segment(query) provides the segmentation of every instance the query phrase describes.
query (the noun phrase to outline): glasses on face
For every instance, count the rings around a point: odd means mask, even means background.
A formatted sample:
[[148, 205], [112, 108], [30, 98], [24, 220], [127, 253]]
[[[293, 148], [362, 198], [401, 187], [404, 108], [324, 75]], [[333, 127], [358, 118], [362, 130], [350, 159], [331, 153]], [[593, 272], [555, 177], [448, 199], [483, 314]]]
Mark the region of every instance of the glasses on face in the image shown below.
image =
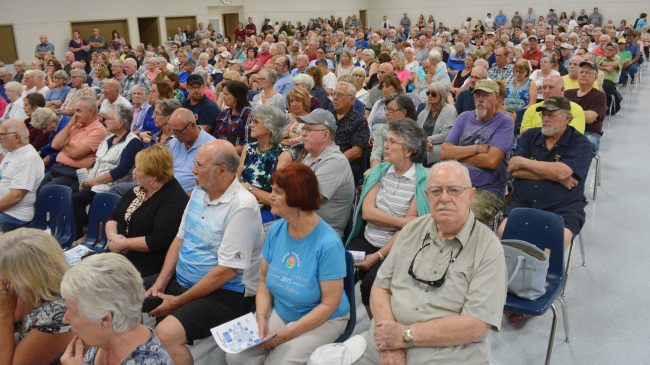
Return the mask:
[[203, 165], [199, 164], [196, 160], [193, 163], [193, 167], [197, 169], [199, 169], [207, 167], [214, 167], [222, 164], [207, 164]]
[[462, 245], [460, 250], [455, 255], [451, 252], [449, 261], [446, 269], [440, 278], [435, 280], [429, 280], [423, 279], [415, 274], [414, 269], [415, 260], [425, 247], [430, 246], [432, 240], [429, 233], [427, 233], [424, 238], [421, 245], [420, 249], [416, 252], [409, 266], [408, 273], [413, 279], [422, 283], [426, 284], [435, 288], [441, 287], [444, 283], [449, 269], [451, 265], [456, 259], [463, 249]]
[[346, 94], [339, 92], [332, 92], [331, 95], [334, 98], [338, 97], [353, 96], [351, 95]]
[[191, 121], [189, 122], [187, 122], [185, 126], [181, 129], [180, 130], [174, 129], [169, 129], [171, 133], [175, 135], [179, 135], [183, 133], [192, 123]]
[[440, 197], [446, 191], [449, 196], [454, 197], [458, 197], [465, 191], [472, 188], [471, 187], [453, 186], [444, 187], [436, 186], [431, 186], [426, 188], [433, 197]]
[[386, 107], [385, 109], [386, 113], [391, 113], [391, 114], [399, 111], [403, 111], [405, 109], [395, 109], [390, 107]]

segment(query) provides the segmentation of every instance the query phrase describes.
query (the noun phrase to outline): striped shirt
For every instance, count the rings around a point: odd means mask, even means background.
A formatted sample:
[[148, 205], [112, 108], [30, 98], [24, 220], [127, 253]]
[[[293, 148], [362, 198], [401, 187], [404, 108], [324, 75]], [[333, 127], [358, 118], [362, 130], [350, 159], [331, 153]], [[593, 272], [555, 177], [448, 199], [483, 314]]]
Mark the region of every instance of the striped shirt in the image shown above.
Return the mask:
[[[399, 217], [403, 217], [406, 213], [414, 196], [416, 187], [415, 164], [401, 176], [396, 174], [394, 166], [391, 166], [384, 177], [379, 181], [379, 189], [376, 198], [376, 207], [386, 214]], [[390, 227], [382, 227], [369, 222], [366, 226], [364, 236], [367, 241], [372, 245], [376, 247], [383, 247], [390, 239], [397, 229]]]

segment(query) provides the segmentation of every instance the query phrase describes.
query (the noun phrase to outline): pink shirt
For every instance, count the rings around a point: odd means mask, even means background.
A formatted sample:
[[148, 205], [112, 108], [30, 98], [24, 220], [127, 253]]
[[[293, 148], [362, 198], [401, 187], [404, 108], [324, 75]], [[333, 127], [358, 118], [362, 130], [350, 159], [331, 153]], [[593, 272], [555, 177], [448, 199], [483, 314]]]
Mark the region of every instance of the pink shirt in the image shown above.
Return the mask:
[[74, 159], [68, 156], [62, 151], [57, 156], [56, 162], [76, 168], [89, 168], [94, 162], [96, 157], [95, 153], [102, 141], [106, 138], [107, 134], [106, 128], [98, 121], [96, 120], [86, 126], [79, 128], [78, 125], [73, 125], [71, 128], [67, 139], [65, 145], [73, 147], [85, 146], [91, 149], [92, 153], [85, 157], [80, 159]]

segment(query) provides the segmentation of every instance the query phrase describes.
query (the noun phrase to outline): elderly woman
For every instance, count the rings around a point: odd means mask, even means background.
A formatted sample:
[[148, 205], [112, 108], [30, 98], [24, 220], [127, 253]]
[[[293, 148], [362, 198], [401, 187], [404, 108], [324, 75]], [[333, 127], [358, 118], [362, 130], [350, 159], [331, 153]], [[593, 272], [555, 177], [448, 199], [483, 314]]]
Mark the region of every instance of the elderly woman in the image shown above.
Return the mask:
[[143, 84], [137, 84], [132, 87], [131, 94], [131, 98], [133, 117], [133, 121], [131, 125], [131, 130], [137, 134], [144, 125], [145, 117], [151, 106], [148, 102], [150, 92]]
[[[149, 107], [146, 111], [141, 125], [136, 133], [140, 139], [144, 140], [159, 132], [154, 119], [154, 108]], [[151, 90], [147, 97], [147, 102], [150, 106], [155, 104], [156, 101], [163, 99], [169, 99], [173, 98], [171, 87], [164, 81], [151, 83]]]
[[386, 103], [385, 99], [393, 94], [404, 93], [404, 90], [398, 78], [394, 75], [386, 75], [382, 84], [382, 90], [384, 98], [379, 100], [374, 104], [368, 117], [368, 121], [371, 133], [371, 138], [374, 138], [375, 126], [387, 123]]
[[354, 67], [354, 63], [352, 62], [353, 58], [352, 53], [347, 50], [342, 50], [340, 53], [340, 58], [339, 62], [336, 67], [336, 73], [337, 78], [343, 75], [350, 74]]
[[71, 89], [68, 85], [68, 76], [66, 72], [62, 70], [57, 70], [52, 76], [54, 85], [50, 89], [50, 91], [46, 99], [46, 106], [55, 110], [59, 109], [65, 100], [68, 93]]
[[67, 323], [63, 318], [66, 308], [59, 290], [62, 278], [68, 266], [59, 243], [50, 235], [41, 230], [25, 228], [15, 230], [0, 235], [0, 332], [0, 364], [15, 364], [46, 365], [55, 363], [73, 336]]
[[282, 110], [285, 110], [285, 100], [284, 95], [276, 92], [273, 87], [278, 77], [277, 73], [274, 69], [266, 68], [259, 71], [259, 80], [261, 89], [261, 92], [254, 96], [252, 102], [253, 107], [260, 105], [270, 105], [275, 106]]
[[317, 108], [321, 108], [322, 106], [320, 99], [313, 95], [311, 92], [315, 85], [314, 80], [310, 75], [306, 74], [298, 74], [293, 78], [292, 82], [294, 86], [294, 89], [301, 88], [307, 91], [310, 95], [310, 112]]
[[346, 244], [346, 250], [362, 251], [366, 253], [365, 260], [356, 264], [361, 285], [362, 302], [368, 307], [371, 287], [381, 263], [390, 253], [393, 241], [402, 227], [416, 217], [429, 213], [429, 204], [425, 194], [428, 170], [422, 166], [426, 149], [426, 138], [424, 130], [418, 126], [415, 121], [404, 118], [389, 123], [387, 139], [384, 143], [384, 162], [373, 167], [365, 178], [359, 201], [354, 214], [353, 227]]
[[135, 267], [123, 256], [112, 253], [103, 253], [86, 258], [69, 270], [64, 276], [61, 285], [61, 292], [67, 307], [64, 318], [77, 336], [71, 341], [61, 359], [62, 365], [76, 365], [110, 363], [172, 365], [171, 358], [151, 329], [139, 323], [142, 318], [141, 309], [144, 298], [143, 281]]
[[553, 69], [553, 67], [556, 62], [555, 58], [552, 54], [544, 54], [540, 60], [540, 68], [532, 72], [529, 77], [535, 84], [537, 88], [537, 101], [543, 101], [542, 95], [543, 93], [541, 88], [542, 88], [543, 81], [547, 76], [554, 75], [560, 76], [560, 73], [556, 70]]
[[13, 79], [13, 81], [19, 82], [19, 84], [23, 80], [26, 69], [26, 65], [24, 61], [20, 60], [16, 60], [14, 63], [14, 67], [15, 73]]
[[251, 111], [247, 97], [248, 88], [242, 81], [229, 81], [224, 84], [223, 93], [225, 107], [216, 117], [217, 122], [212, 133], [216, 139], [225, 139], [232, 143], [240, 154], [244, 146], [252, 141], [250, 129], [251, 127], [250, 123]]
[[354, 67], [350, 74], [352, 79], [352, 83], [357, 91], [355, 98], [363, 103], [366, 108], [371, 107], [368, 103], [369, 103], [368, 91], [364, 88], [364, 84], [366, 76], [366, 70], [362, 67]]
[[24, 104], [22, 96], [23, 88], [22, 83], [15, 81], [11, 81], [5, 84], [5, 93], [10, 103], [6, 106], [5, 111], [0, 121], [5, 121], [9, 119], [25, 120], [27, 116], [24, 109]]
[[182, 104], [175, 99], [164, 99], [155, 101], [153, 108], [154, 108], [153, 117], [155, 124], [158, 129], [158, 132], [152, 135], [148, 135], [143, 138], [143, 142], [147, 145], [158, 143], [162, 143], [164, 145], [168, 145], [173, 138], [173, 136], [168, 126], [169, 118], [174, 111], [182, 107]]
[[[415, 107], [411, 99], [406, 94], [400, 93], [402, 94], [393, 94], [384, 99], [386, 106], [386, 115], [387, 123], [390, 123], [396, 120], [407, 118], [414, 120], [416, 117], [416, 112]], [[370, 159], [370, 167], [373, 167], [377, 164], [383, 161], [384, 149], [384, 143], [387, 136], [388, 124], [380, 124], [375, 127], [374, 139]]]
[[504, 102], [504, 106], [508, 112], [515, 112], [520, 109], [529, 107], [537, 102], [538, 89], [535, 81], [529, 78], [530, 72], [529, 62], [526, 60], [518, 60], [513, 67], [513, 76], [508, 80]]
[[454, 106], [448, 103], [448, 90], [446, 86], [438, 82], [432, 82], [428, 87], [426, 94], [427, 100], [425, 107], [418, 115], [417, 120], [418, 125], [423, 128], [427, 137], [427, 145], [426, 164], [429, 165], [440, 161], [440, 149], [442, 144], [449, 133], [457, 116], [457, 112]]
[[313, 79], [313, 87], [309, 90], [311, 95], [317, 98], [320, 102], [322, 108], [326, 110], [330, 109], [332, 102], [330, 98], [329, 100], [328, 94], [323, 84], [323, 75], [320, 69], [316, 66], [312, 66], [306, 70], [306, 74]]
[[51, 145], [52, 141], [58, 132], [63, 129], [69, 120], [62, 121], [60, 122], [59, 118], [50, 108], [36, 108], [32, 114], [30, 123], [31, 127], [42, 132], [43, 134], [47, 135], [47, 143], [38, 150], [39, 154], [43, 159], [45, 170], [48, 172], [56, 160], [58, 154], [57, 150], [53, 149]]
[[110, 135], [98, 146], [95, 163], [88, 173], [88, 177], [85, 181], [80, 182], [79, 191], [73, 194], [73, 204], [78, 238], [83, 235], [83, 228], [87, 224], [88, 216], [85, 209], [92, 201], [96, 193], [109, 191], [112, 185], [130, 180], [130, 173], [134, 165], [135, 155], [143, 148], [143, 144], [134, 133], [129, 130], [132, 120], [132, 113], [128, 108], [122, 105], [116, 104], [110, 107], [105, 119], [106, 128]]
[[376, 52], [371, 49], [367, 48], [362, 51], [362, 57], [365, 64], [365, 70], [367, 75], [365, 81], [366, 85], [370, 83], [370, 78], [377, 73], [379, 64], [376, 60]]
[[294, 163], [276, 171], [272, 178], [271, 212], [283, 218], [270, 227], [266, 237], [262, 253], [263, 258], [256, 297], [256, 317], [261, 339], [275, 332], [274, 337], [263, 345], [235, 355], [226, 355], [228, 365], [241, 364], [249, 365], [258, 364], [305, 364], [314, 350], [321, 345], [333, 342], [342, 334], [348, 321], [350, 308], [348, 299], [343, 293], [343, 279], [346, 275], [345, 252], [338, 233], [315, 213], [321, 202], [317, 178], [310, 168], [302, 164]]
[[137, 184], [133, 189], [129, 189], [122, 197], [111, 217], [106, 224], [106, 235], [108, 239], [108, 249], [113, 252], [124, 253], [127, 258], [138, 270], [143, 277], [158, 274], [162, 267], [167, 251], [177, 232], [188, 197], [174, 176], [172, 156], [165, 146], [158, 144], [143, 150], [136, 155], [133, 177]]
[[251, 121], [251, 136], [258, 141], [245, 145], [241, 153], [240, 165], [238, 169], [238, 175], [243, 186], [249, 190], [266, 209], [262, 209], [262, 221], [271, 220], [266, 213], [269, 209], [270, 203], [271, 185], [270, 181], [271, 177], [276, 170], [292, 162], [292, 157], [280, 143], [284, 135], [284, 129], [286, 122], [286, 116], [284, 112], [272, 106], [260, 106], [253, 111]]
[[48, 143], [48, 135], [45, 133], [31, 126], [31, 117], [33, 112], [38, 108], [45, 106], [45, 97], [39, 93], [35, 92], [26, 95], [23, 99], [23, 105], [24, 111], [27, 117], [24, 121], [29, 131], [29, 141], [36, 150], [38, 150]]
[[287, 103], [289, 111], [288, 115], [289, 122], [285, 130], [284, 138], [281, 143], [286, 146], [293, 146], [302, 142], [302, 129], [303, 123], [298, 120], [299, 117], [304, 116], [310, 113], [310, 108], [311, 96], [305, 88], [297, 87], [289, 91], [287, 95]]

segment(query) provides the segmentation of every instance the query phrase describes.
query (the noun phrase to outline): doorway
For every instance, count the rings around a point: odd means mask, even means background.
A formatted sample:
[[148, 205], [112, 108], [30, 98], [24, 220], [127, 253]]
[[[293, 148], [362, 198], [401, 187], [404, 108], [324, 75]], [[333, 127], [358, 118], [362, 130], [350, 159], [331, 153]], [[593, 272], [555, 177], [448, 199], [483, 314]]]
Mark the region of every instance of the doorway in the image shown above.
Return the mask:
[[364, 27], [368, 25], [367, 20], [367, 10], [359, 10], [359, 18], [361, 22], [362, 26], [364, 26]]
[[197, 29], [196, 24], [196, 17], [192, 16], [188, 16], [184, 17], [166, 17], [165, 20], [166, 26], [167, 38], [171, 37], [173, 39], [177, 26], [180, 26], [183, 31], [186, 25], [190, 25], [190, 26], [194, 32]]
[[2, 47], [0, 47], [0, 60], [6, 64], [11, 64], [15, 62], [17, 58], [17, 53], [13, 27], [12, 25], [0, 25], [0, 39], [2, 39]]
[[130, 44], [128, 24], [126, 19], [117, 19], [113, 20], [108, 20], [84, 22], [71, 22], [71, 30], [78, 30], [80, 33], [82, 38], [86, 39], [92, 35], [93, 28], [96, 27], [100, 29], [100, 34], [105, 38], [107, 47], [110, 48], [110, 42], [112, 31], [116, 30], [125, 41], [128, 44]]
[[230, 37], [234, 41], [233, 36], [234, 32], [237, 28], [239, 21], [240, 23], [239, 17], [239, 13], [224, 13], [222, 16], [223, 21], [223, 25], [224, 35]]
[[138, 28], [139, 32], [140, 42], [146, 44], [151, 44], [155, 46], [161, 44], [161, 40], [159, 31], [158, 18], [156, 17], [150, 17], [148, 18], [138, 18]]

